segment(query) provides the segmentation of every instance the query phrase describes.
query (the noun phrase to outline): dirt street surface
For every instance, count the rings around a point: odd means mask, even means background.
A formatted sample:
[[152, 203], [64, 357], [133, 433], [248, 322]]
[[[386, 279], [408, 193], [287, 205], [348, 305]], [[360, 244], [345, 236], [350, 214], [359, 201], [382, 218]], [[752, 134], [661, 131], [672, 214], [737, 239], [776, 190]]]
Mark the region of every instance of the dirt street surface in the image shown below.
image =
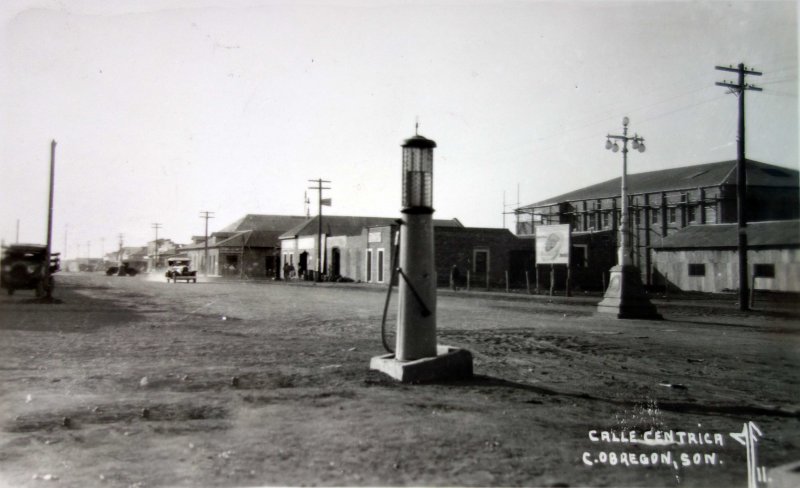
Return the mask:
[[[386, 290], [372, 287], [251, 282], [168, 283], [148, 278], [59, 273], [55, 304], [40, 303], [25, 291], [0, 299], [0, 483], [10, 486], [123, 486], [404, 485], [427, 486], [747, 486], [747, 449], [732, 436], [752, 421], [754, 468], [770, 468], [800, 459], [800, 391], [797, 371], [800, 364], [800, 321], [796, 312], [742, 314], [731, 307], [688, 307], [675, 302], [660, 307], [665, 321], [620, 320], [594, 317], [592, 303], [441, 292], [438, 301], [439, 342], [472, 351], [476, 376], [468, 381], [406, 386], [368, 369], [370, 357], [382, 354], [379, 325]], [[390, 324], [394, 324], [396, 296], [391, 305]]]

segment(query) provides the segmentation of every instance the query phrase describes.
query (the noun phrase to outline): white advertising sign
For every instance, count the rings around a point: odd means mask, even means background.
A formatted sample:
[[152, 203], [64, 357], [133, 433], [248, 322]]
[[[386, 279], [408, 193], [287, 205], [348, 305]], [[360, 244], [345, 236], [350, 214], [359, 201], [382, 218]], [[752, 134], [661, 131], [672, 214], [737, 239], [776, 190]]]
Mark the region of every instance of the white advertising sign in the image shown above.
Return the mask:
[[569, 224], [562, 224], [560, 225], [541, 225], [535, 227], [536, 255], [536, 264], [569, 264], [570, 236], [570, 228]]

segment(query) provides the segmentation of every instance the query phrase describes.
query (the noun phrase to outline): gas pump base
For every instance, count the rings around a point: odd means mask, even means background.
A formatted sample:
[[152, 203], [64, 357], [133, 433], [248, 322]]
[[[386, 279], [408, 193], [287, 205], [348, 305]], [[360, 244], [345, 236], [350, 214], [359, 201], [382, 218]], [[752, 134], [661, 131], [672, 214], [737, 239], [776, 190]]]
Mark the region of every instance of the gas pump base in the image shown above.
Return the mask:
[[473, 373], [473, 363], [471, 354], [468, 350], [439, 345], [437, 349], [437, 356], [408, 361], [402, 361], [396, 360], [394, 354], [390, 354], [373, 357], [370, 362], [370, 369], [382, 372], [403, 383], [418, 383], [471, 378]]

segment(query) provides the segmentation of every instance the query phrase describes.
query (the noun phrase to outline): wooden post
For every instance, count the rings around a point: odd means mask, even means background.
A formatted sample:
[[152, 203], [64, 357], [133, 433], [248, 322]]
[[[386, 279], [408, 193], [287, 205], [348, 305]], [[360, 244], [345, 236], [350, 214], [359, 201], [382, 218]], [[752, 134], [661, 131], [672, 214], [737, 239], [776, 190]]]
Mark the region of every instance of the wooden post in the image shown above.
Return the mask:
[[505, 271], [506, 293], [510, 292], [509, 291], [509, 275], [507, 270]]
[[606, 286], [605, 272], [601, 272], [602, 290], [605, 294]]
[[550, 282], [549, 295], [553, 297], [555, 283], [554, 270], [554, 264], [551, 264], [550, 273]]
[[535, 291], [538, 295], [540, 288], [539, 283], [539, 270], [538, 263], [535, 268]]
[[489, 291], [490, 291], [490, 279], [488, 265], [485, 274], [485, 278], [486, 290]]
[[756, 278], [755, 273], [754, 271], [752, 274], [751, 280], [751, 284], [749, 296], [749, 306], [751, 309], [754, 305], [755, 297], [755, 282]]
[[467, 270], [467, 281], [466, 286], [468, 292], [470, 290], [470, 286], [471, 280], [470, 270]]
[[565, 293], [567, 297], [571, 297], [571, 268], [568, 263], [567, 266], [566, 288], [566, 289]]
[[531, 292], [530, 287], [529, 272], [527, 269], [525, 272], [526, 286], [526, 290], [527, 294], [530, 294]]
[[665, 275], [665, 300], [669, 301], [669, 287], [668, 272], [665, 272], [664, 277]]

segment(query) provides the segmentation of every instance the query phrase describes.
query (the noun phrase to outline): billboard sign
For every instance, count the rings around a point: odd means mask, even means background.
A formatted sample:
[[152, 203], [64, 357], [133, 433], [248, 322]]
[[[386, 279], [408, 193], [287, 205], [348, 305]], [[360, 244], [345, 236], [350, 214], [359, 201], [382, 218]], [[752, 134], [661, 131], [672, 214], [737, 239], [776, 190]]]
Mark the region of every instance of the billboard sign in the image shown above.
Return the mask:
[[540, 225], [535, 227], [536, 257], [536, 264], [569, 264], [570, 238], [570, 224], [562, 224], [560, 225]]

